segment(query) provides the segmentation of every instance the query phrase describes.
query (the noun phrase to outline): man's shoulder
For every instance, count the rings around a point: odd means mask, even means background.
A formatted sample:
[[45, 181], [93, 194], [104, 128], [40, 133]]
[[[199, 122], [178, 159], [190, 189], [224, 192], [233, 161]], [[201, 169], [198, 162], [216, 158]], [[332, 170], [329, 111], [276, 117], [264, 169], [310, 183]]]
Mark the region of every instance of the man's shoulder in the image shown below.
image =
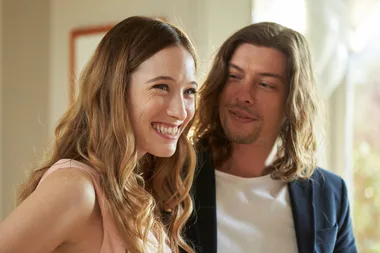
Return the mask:
[[335, 187], [339, 186], [341, 187], [344, 182], [343, 178], [333, 172], [327, 170], [319, 167], [317, 167], [310, 179], [310, 180], [314, 180], [317, 184], [318, 186], [323, 187]]
[[347, 190], [345, 182], [343, 178], [333, 172], [327, 170], [319, 167], [317, 167], [310, 178], [305, 180], [297, 180], [296, 183], [301, 185], [305, 187], [309, 187], [313, 184], [313, 189], [323, 195], [330, 195], [328, 196], [334, 195], [338, 198], [347, 193]]

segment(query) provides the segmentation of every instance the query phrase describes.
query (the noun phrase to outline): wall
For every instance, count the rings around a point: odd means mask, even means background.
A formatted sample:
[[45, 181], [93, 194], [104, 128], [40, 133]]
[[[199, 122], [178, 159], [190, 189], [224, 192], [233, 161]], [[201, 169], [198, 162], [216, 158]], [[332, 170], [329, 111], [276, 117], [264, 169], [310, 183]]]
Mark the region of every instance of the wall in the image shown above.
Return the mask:
[[16, 187], [24, 177], [24, 172], [40, 155], [43, 148], [47, 144], [48, 130], [47, 125], [48, 121], [49, 93], [49, 25], [50, 20], [49, 11], [49, 0], [30, 1], [26, 0], [4, 0], [1, 13], [2, 23], [2, 55], [1, 59], [2, 73], [2, 118], [2, 158], [1, 162], [2, 182], [0, 193], [3, 201], [2, 212], [4, 217], [14, 208]]

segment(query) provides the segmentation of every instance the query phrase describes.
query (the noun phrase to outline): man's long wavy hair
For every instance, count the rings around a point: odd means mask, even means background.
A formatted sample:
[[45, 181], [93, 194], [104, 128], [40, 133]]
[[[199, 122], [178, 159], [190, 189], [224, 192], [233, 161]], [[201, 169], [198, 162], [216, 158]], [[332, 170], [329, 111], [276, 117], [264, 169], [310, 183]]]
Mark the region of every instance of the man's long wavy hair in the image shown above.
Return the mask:
[[287, 73], [288, 95], [285, 107], [285, 119], [281, 128], [277, 144], [277, 154], [272, 165], [274, 169], [272, 177], [288, 182], [296, 179], [309, 178], [316, 168], [316, 151], [317, 145], [314, 120], [318, 112], [318, 106], [320, 102], [317, 96], [316, 86], [312, 66], [312, 61], [307, 42], [303, 35], [293, 30], [272, 22], [262, 22], [247, 26], [233, 34], [220, 48], [215, 57], [211, 70], [199, 92], [198, 109], [195, 116], [193, 142], [198, 146], [211, 150], [214, 166], [219, 167], [232, 155], [232, 144], [224, 134], [219, 116], [219, 98], [227, 79], [229, 62], [237, 47], [245, 43], [279, 50], [287, 56]]
[[128, 103], [128, 85], [132, 74], [143, 62], [161, 50], [171, 46], [183, 46], [193, 57], [197, 66], [196, 54], [193, 46], [186, 34], [176, 27], [160, 20], [143, 17], [129, 17], [112, 28], [101, 41], [91, 59], [80, 76], [80, 91], [78, 97], [61, 119], [55, 130], [54, 146], [42, 166], [34, 170], [26, 182], [22, 185], [18, 203], [26, 199], [36, 188], [42, 176], [54, 163], [63, 158], [75, 159], [92, 167], [99, 173], [103, 190], [109, 202], [111, 213], [121, 235], [128, 247], [127, 252], [143, 253], [149, 231], [156, 235], [159, 242], [158, 252], [162, 252], [166, 232], [170, 248], [176, 253], [181, 248], [188, 252], [194, 252], [182, 237], [182, 228], [193, 210], [192, 201], [189, 195], [195, 168], [195, 153], [191, 144], [186, 136], [192, 123], [186, 128], [180, 138], [174, 155], [169, 158], [161, 158], [148, 154], [139, 159], [137, 153], [134, 132], [131, 124]]

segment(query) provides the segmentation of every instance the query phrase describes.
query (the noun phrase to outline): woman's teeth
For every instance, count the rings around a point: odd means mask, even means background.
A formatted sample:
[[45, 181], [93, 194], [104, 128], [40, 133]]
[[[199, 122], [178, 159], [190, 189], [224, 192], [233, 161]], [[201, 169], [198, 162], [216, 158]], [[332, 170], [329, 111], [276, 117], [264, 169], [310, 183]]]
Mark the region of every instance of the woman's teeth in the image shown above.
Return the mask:
[[179, 127], [170, 127], [166, 125], [160, 124], [152, 124], [152, 125], [158, 132], [169, 135], [174, 136], [178, 135]]

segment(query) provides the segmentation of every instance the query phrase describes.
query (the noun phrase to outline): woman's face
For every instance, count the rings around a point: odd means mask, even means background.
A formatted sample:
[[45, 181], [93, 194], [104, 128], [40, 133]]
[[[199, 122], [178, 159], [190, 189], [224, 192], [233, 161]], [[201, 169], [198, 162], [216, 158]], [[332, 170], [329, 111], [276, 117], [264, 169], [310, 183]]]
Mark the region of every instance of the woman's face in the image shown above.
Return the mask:
[[139, 156], [149, 153], [155, 156], [164, 157], [168, 157], [173, 155], [176, 149], [177, 143], [180, 136], [194, 115], [195, 107], [195, 95], [197, 87], [195, 65], [192, 55], [183, 46], [171, 46], [160, 51], [144, 62], [132, 73], [130, 82], [129, 93], [129, 106], [131, 114], [132, 125], [136, 136], [136, 145]]

